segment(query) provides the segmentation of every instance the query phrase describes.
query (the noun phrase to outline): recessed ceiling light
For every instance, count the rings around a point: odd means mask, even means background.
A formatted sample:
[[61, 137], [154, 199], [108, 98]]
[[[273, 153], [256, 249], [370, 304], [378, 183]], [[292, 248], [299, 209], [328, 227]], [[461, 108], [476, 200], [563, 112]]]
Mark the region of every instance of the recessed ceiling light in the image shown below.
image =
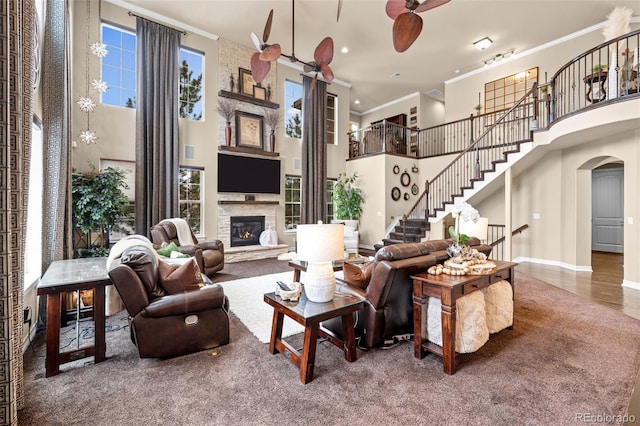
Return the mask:
[[462, 71], [459, 69], [458, 69], [454, 70], [455, 75], [456, 74], [458, 74]]
[[485, 37], [473, 43], [474, 46], [479, 50], [484, 50], [490, 46], [491, 46], [492, 42], [491, 38]]
[[349, 52], [349, 48], [346, 46], [344, 46], [343, 48], [342, 46], [341, 53], [345, 54]]
[[359, 100], [355, 100], [354, 103], [356, 106], [360, 105], [360, 101]]

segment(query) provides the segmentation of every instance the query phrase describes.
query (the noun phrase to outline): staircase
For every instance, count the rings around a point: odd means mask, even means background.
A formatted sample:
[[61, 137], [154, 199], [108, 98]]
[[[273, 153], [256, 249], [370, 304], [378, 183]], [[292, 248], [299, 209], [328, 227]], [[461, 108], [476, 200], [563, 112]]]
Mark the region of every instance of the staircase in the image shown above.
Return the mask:
[[[418, 242], [428, 234], [430, 224], [439, 222], [454, 209], [455, 205], [465, 201], [495, 179], [531, 150], [533, 138], [531, 123], [536, 115], [537, 95], [537, 88], [535, 84], [517, 103], [496, 118], [494, 124], [481, 126], [474, 132], [473, 119], [470, 128], [470, 143], [457, 157], [427, 184], [425, 189], [411, 209], [383, 240], [384, 245], [394, 244], [400, 242]], [[461, 140], [465, 135], [454, 135]]]

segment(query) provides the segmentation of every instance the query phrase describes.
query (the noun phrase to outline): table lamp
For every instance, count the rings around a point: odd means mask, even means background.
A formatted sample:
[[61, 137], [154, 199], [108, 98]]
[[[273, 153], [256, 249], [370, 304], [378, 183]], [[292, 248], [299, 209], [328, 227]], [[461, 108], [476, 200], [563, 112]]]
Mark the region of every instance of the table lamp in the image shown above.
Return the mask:
[[488, 218], [480, 217], [476, 222], [472, 221], [462, 221], [460, 225], [460, 231], [461, 233], [471, 237], [476, 237], [484, 243], [487, 239], [488, 229]]
[[297, 226], [297, 260], [308, 261], [307, 269], [304, 278], [304, 290], [309, 301], [316, 302], [327, 302], [332, 300], [335, 292], [336, 284], [332, 261], [344, 259], [344, 233], [342, 224], [319, 224], [306, 224]]

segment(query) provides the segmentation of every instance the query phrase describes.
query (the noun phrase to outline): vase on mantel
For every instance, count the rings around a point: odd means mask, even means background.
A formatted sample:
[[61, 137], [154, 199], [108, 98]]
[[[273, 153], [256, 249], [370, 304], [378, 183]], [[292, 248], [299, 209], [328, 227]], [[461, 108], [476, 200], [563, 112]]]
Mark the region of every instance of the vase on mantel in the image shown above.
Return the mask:
[[231, 126], [229, 121], [226, 122], [225, 133], [225, 140], [226, 146], [230, 146], [231, 144]]
[[276, 140], [274, 130], [275, 129], [271, 129], [270, 136], [269, 134], [270, 150], [271, 152], [275, 152], [275, 146]]

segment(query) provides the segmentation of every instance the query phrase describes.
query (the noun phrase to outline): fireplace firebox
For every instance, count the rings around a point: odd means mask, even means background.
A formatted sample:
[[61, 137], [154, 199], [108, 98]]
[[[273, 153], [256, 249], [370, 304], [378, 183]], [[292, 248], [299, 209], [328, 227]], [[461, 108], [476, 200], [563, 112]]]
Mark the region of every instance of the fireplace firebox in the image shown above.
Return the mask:
[[265, 230], [265, 216], [232, 216], [230, 219], [230, 239], [231, 247], [258, 245], [259, 243], [260, 234]]

